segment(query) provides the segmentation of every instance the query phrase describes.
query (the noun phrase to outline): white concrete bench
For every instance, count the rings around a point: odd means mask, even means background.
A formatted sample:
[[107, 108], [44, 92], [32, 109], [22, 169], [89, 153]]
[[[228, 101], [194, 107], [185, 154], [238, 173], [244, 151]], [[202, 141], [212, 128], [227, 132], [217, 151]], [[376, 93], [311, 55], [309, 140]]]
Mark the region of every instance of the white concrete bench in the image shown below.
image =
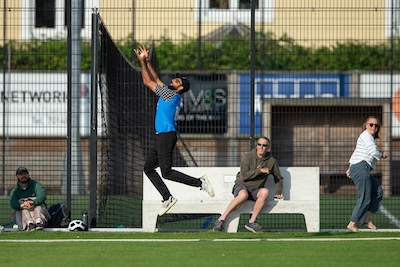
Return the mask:
[[[305, 219], [306, 227], [308, 232], [319, 232], [320, 228], [319, 187], [319, 167], [280, 167], [281, 173], [284, 178], [283, 183], [283, 194], [286, 200], [280, 201], [274, 201], [273, 197], [275, 193], [275, 186], [272, 175], [267, 181], [267, 186], [270, 190], [270, 196], [261, 213], [272, 213], [303, 214]], [[178, 199], [177, 203], [169, 210], [168, 214], [222, 214], [233, 197], [231, 192], [237, 174], [240, 169], [239, 167], [210, 167], [206, 168], [198, 167], [180, 167], [175, 169], [195, 177], [199, 177], [205, 174], [208, 176], [215, 192], [215, 197], [211, 197], [206, 193], [195, 187], [188, 186], [183, 184], [163, 179], [173, 196]], [[145, 174], [143, 174], [143, 202], [142, 213], [143, 231], [152, 232], [156, 231], [156, 225], [159, 211], [162, 205], [161, 200], [161, 196]], [[224, 225], [227, 232], [237, 232], [240, 215], [246, 213], [251, 213], [254, 205], [254, 201], [246, 201], [239, 209], [231, 213], [227, 218]]]

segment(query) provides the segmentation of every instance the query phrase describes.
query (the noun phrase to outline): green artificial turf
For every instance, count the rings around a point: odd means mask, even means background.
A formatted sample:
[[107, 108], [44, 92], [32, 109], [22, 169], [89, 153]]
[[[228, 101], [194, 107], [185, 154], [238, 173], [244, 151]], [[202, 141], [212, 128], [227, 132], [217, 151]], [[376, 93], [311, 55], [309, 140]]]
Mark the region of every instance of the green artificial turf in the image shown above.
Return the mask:
[[108, 233], [86, 232], [52, 232], [37, 231], [33, 232], [6, 232], [0, 234], [0, 252], [1, 266], [5, 267], [10, 266], [102, 266], [177, 266], [267, 266], [271, 265], [286, 266], [350, 266], [354, 267], [363, 266], [397, 266], [400, 261], [400, 232], [363, 232], [355, 233], [337, 232], [315, 233], [218, 233], [212, 232], [190, 233]]

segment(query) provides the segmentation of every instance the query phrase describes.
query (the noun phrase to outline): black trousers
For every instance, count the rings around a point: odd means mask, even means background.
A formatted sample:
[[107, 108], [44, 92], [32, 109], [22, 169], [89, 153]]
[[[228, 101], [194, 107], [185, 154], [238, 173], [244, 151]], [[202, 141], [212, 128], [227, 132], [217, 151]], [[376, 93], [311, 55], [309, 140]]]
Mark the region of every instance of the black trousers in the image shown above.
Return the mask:
[[163, 198], [163, 200], [167, 200], [172, 195], [160, 176], [155, 169], [158, 167], [160, 167], [163, 178], [188, 185], [190, 186], [199, 187], [201, 186], [201, 181], [197, 178], [190, 176], [172, 169], [172, 160], [173, 150], [176, 146], [177, 138], [176, 132], [169, 132], [165, 133], [156, 134], [154, 147], [150, 151], [149, 155], [145, 163], [144, 167], [144, 171], [150, 180], [159, 192]]

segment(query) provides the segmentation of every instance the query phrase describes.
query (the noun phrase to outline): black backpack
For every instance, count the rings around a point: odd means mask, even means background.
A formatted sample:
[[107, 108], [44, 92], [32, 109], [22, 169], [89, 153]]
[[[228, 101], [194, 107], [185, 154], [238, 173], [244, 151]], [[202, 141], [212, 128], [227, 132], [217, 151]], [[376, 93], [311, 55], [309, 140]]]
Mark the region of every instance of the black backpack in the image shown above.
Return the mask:
[[70, 217], [70, 210], [67, 206], [62, 203], [58, 203], [53, 205], [48, 209], [48, 211], [51, 217], [51, 219], [49, 219], [47, 223], [47, 227], [52, 228], [67, 228], [71, 220]]

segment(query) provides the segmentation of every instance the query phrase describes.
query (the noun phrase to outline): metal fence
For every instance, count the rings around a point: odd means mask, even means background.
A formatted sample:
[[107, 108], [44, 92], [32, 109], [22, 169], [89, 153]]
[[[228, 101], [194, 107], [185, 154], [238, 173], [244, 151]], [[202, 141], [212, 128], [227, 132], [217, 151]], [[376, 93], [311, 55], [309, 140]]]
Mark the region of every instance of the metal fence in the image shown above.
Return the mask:
[[[132, 49], [142, 44], [154, 49], [158, 69], [165, 83], [176, 72], [184, 73], [191, 80], [192, 90], [184, 96], [178, 123], [180, 135], [175, 166], [239, 166], [241, 155], [251, 149], [257, 136], [265, 135], [271, 138], [273, 156], [284, 166], [320, 166], [321, 229], [340, 229], [346, 226], [356, 199], [355, 187], [345, 176], [349, 158], [366, 117], [376, 115], [383, 122], [378, 147], [390, 153], [390, 158], [379, 162], [373, 173], [381, 183], [385, 194], [381, 210], [374, 221], [382, 228], [399, 228], [400, 160], [400, 71], [399, 53], [400, 4], [395, 0], [361, 1], [226, 0], [171, 0], [133, 1], [115, 0], [55, 1], [4, 1], [0, 17], [2, 54], [1, 129], [2, 142], [0, 224], [12, 225], [8, 196], [16, 181], [15, 170], [22, 165], [29, 169], [31, 177], [46, 185], [48, 205], [64, 202], [71, 206], [72, 218], [79, 219], [82, 210], [92, 209], [92, 226], [107, 227], [142, 227], [140, 218], [141, 174], [129, 171], [130, 166], [142, 166], [146, 152], [135, 150], [137, 139], [121, 145], [120, 158], [114, 158], [104, 152], [107, 139], [103, 134], [107, 130], [101, 110], [104, 105], [100, 78], [95, 86], [100, 92], [97, 100], [93, 94], [93, 62], [92, 43], [102, 36], [92, 32], [92, 14], [99, 14], [112, 39], [129, 64], [117, 74], [124, 75], [137, 67]], [[116, 211], [117, 207], [107, 206], [107, 219], [98, 218], [100, 203], [118, 198], [120, 194], [112, 193], [104, 199], [97, 195], [93, 204], [93, 188], [101, 196], [101, 181], [105, 172], [112, 181], [114, 175], [123, 176], [124, 195], [135, 208], [132, 215]], [[191, 218], [168, 216], [159, 220], [158, 227], [165, 230], [178, 228], [209, 229], [217, 214], [210, 217]], [[267, 215], [259, 220], [266, 229], [305, 229], [301, 216], [279, 216]], [[98, 103], [97, 126], [97, 143], [90, 139], [93, 122], [90, 111], [93, 102]], [[123, 173], [109, 173], [116, 160], [125, 167]], [[89, 155], [95, 143], [98, 153], [96, 161]], [[134, 108], [149, 108], [145, 99]], [[130, 83], [125, 89], [146, 90]], [[93, 184], [93, 169], [97, 169], [97, 183]], [[132, 113], [127, 100], [123, 112]], [[150, 135], [144, 149], [150, 147], [152, 140]], [[70, 2], [72, 7], [70, 14], [65, 5]], [[132, 129], [141, 125], [126, 125]]]

